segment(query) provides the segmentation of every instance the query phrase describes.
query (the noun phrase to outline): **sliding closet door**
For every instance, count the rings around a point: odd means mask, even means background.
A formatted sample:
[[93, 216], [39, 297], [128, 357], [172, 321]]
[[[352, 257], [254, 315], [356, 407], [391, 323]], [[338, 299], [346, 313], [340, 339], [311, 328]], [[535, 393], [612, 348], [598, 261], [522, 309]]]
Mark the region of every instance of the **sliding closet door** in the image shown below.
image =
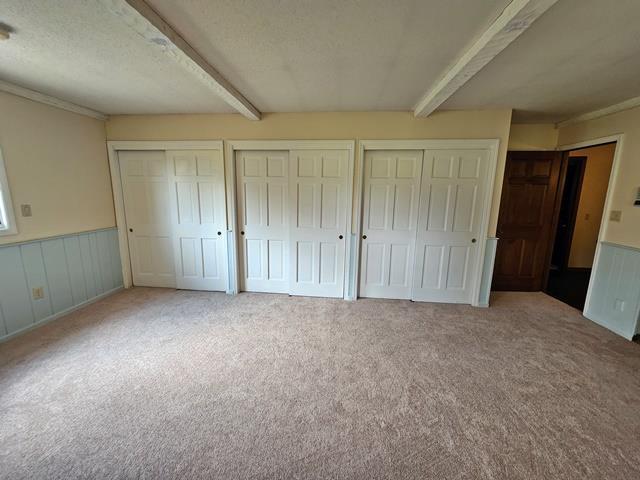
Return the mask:
[[365, 155], [364, 168], [364, 189], [363, 232], [360, 280], [360, 296], [382, 298], [410, 299], [412, 292], [413, 267], [423, 155], [422, 151], [401, 151], [367, 151]]
[[174, 217], [170, 191], [168, 162], [164, 151], [120, 151], [118, 154], [120, 166], [133, 279], [134, 286], [176, 287], [173, 245], [173, 227]]
[[416, 249], [416, 259], [414, 279], [413, 300], [458, 303], [471, 303], [473, 280], [476, 276], [478, 250], [485, 193], [487, 186], [488, 150], [426, 150], [424, 160]]
[[183, 151], [166, 151], [170, 170], [171, 199], [175, 214], [173, 233], [177, 288], [186, 289], [214, 291], [223, 291], [227, 290], [228, 274], [226, 227], [225, 179], [222, 152], [218, 150], [183, 150]]
[[277, 293], [289, 293], [288, 259], [289, 255], [289, 214], [288, 207], [289, 157], [288, 152], [278, 151], [237, 151], [236, 158], [239, 240], [240, 279], [240, 290], [247, 291]]
[[290, 293], [296, 295], [330, 297], [343, 297], [344, 289], [345, 257], [345, 246], [347, 241], [347, 200], [348, 164], [348, 152], [340, 150], [300, 150], [290, 152], [289, 186], [290, 190]]

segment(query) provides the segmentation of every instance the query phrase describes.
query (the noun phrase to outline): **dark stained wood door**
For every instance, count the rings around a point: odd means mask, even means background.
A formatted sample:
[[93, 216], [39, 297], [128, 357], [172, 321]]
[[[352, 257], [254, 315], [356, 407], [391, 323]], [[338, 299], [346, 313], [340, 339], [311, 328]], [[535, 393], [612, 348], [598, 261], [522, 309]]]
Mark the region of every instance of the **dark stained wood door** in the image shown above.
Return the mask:
[[551, 248], [554, 224], [554, 211], [562, 161], [562, 154], [558, 152], [531, 152], [509, 151], [507, 157], [497, 230], [498, 243], [492, 288], [496, 290], [527, 291], [537, 291], [542, 290]]

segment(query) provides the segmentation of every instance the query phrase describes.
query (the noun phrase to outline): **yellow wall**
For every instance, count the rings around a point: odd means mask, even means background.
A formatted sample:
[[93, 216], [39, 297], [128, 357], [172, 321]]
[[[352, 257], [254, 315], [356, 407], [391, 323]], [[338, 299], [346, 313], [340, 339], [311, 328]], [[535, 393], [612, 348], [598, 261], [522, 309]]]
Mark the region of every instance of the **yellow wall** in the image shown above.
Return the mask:
[[112, 116], [107, 122], [107, 139], [112, 140], [186, 140], [279, 139], [283, 140], [306, 139], [457, 139], [461, 138], [472, 139], [499, 138], [500, 142], [497, 177], [494, 190], [489, 235], [495, 234], [510, 125], [511, 110], [492, 111], [450, 111], [438, 112], [427, 118], [415, 118], [411, 112], [272, 113], [264, 115], [262, 121], [250, 121], [239, 115], [232, 114], [184, 115]]
[[576, 218], [575, 228], [572, 239], [568, 266], [576, 268], [592, 268], [608, 186], [609, 177], [613, 161], [615, 149], [615, 144], [609, 144], [570, 152], [572, 156], [586, 156], [587, 160], [585, 170]]
[[624, 134], [624, 140], [620, 154], [620, 161], [617, 174], [613, 182], [612, 202], [609, 209], [622, 211], [622, 222], [616, 222], [606, 221], [605, 225], [604, 240], [613, 243], [640, 248], [640, 207], [634, 207], [633, 203], [637, 189], [640, 185], [640, 108], [634, 109], [560, 128], [559, 137], [559, 146], [567, 145], [617, 134]]
[[558, 129], [552, 124], [512, 124], [509, 137], [509, 150], [555, 150], [557, 146], [558, 136]]
[[[114, 226], [115, 222], [109, 170], [106, 150], [104, 122], [31, 101], [23, 98], [0, 92], [0, 145], [2, 149], [18, 227], [18, 235], [0, 236], [0, 244], [29, 240]], [[21, 217], [20, 204], [31, 204], [33, 216]]]

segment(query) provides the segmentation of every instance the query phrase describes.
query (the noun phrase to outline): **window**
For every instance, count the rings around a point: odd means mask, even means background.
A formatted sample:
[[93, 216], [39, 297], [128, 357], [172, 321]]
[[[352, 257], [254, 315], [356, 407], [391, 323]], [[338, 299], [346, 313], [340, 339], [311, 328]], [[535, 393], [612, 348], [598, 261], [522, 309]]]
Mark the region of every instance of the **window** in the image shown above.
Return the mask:
[[9, 187], [6, 174], [4, 162], [1, 149], [0, 150], [0, 236], [5, 235], [17, 234], [17, 228], [13, 211]]

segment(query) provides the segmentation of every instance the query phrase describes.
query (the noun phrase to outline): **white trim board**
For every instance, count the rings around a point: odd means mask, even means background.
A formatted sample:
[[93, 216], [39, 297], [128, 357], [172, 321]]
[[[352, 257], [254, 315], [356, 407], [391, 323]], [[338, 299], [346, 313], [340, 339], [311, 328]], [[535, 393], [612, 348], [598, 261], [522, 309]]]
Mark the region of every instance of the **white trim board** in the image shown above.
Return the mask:
[[108, 141], [107, 146], [112, 188], [113, 192], [116, 221], [122, 268], [124, 288], [130, 288], [133, 284], [131, 263], [126, 225], [126, 218], [124, 206], [124, 198], [121, 179], [118, 155], [118, 151], [131, 150], [218, 150], [224, 155], [223, 142], [219, 139], [209, 141]]
[[75, 104], [61, 99], [7, 82], [0, 80], [0, 91], [8, 93], [57, 108], [103, 121], [107, 119], [107, 115], [103, 113], [84, 107]]
[[532, 24], [559, 0], [513, 0], [500, 15], [442, 77], [425, 94], [415, 107], [414, 116], [428, 116], [440, 106], [462, 86], [515, 40]]
[[349, 290], [353, 292], [354, 300], [359, 296], [359, 281], [361, 261], [360, 256], [360, 240], [362, 233], [362, 213], [364, 202], [363, 194], [364, 174], [364, 158], [366, 150], [426, 150], [449, 149], [489, 149], [489, 163], [487, 171], [488, 178], [484, 201], [484, 207], [482, 216], [479, 236], [480, 240], [478, 253], [476, 261], [476, 275], [472, 292], [472, 306], [480, 306], [484, 304], [480, 298], [480, 293], [485, 253], [487, 242], [489, 223], [497, 165], [497, 160], [500, 143], [499, 139], [466, 139], [444, 140], [433, 139], [435, 140], [361, 140], [359, 144], [358, 167], [359, 176], [355, 179], [357, 196], [356, 226], [355, 259], [355, 270]]
[[556, 128], [560, 128], [591, 120], [597, 119], [603, 117], [638, 107], [640, 104], [640, 97], [635, 97], [625, 101], [600, 109], [585, 113], [569, 119], [556, 123]]
[[[236, 190], [235, 152], [241, 150], [347, 150], [349, 164], [347, 198], [347, 229], [351, 233], [353, 220], [353, 190], [355, 141], [351, 140], [230, 140], [225, 142], [225, 170], [227, 174], [227, 186], [228, 224], [231, 229], [231, 240], [228, 244], [233, 264], [233, 276], [229, 293], [235, 294], [239, 293], [239, 259], [237, 254], [239, 238], [237, 234], [238, 228], [237, 221], [238, 213]], [[349, 301], [349, 289], [347, 283], [349, 277], [351, 265], [351, 243], [349, 239], [349, 235], [345, 235], [346, 239], [345, 253], [344, 298]]]
[[4, 219], [5, 227], [0, 229], [0, 236], [5, 236], [16, 235], [18, 232], [10, 188], [6, 174], [6, 170], [1, 145], [0, 146], [0, 220]]
[[601, 245], [604, 240], [606, 234], [609, 218], [609, 213], [612, 201], [614, 186], [618, 178], [620, 162], [624, 146], [625, 134], [619, 134], [605, 137], [601, 137], [572, 144], [559, 145], [557, 150], [563, 152], [581, 149], [614, 142], [616, 143], [613, 162], [609, 179], [606, 197], [603, 209], [603, 213], [599, 230], [596, 248], [589, 283], [583, 311], [583, 315], [587, 316], [586, 313], [589, 309], [593, 293], [594, 280], [597, 267], [601, 252]]
[[175, 30], [143, 0], [99, 0], [105, 7], [151, 45], [160, 49], [184, 69], [204, 84], [215, 94], [248, 119], [261, 120], [261, 112], [246, 98], [220, 73], [209, 63]]

